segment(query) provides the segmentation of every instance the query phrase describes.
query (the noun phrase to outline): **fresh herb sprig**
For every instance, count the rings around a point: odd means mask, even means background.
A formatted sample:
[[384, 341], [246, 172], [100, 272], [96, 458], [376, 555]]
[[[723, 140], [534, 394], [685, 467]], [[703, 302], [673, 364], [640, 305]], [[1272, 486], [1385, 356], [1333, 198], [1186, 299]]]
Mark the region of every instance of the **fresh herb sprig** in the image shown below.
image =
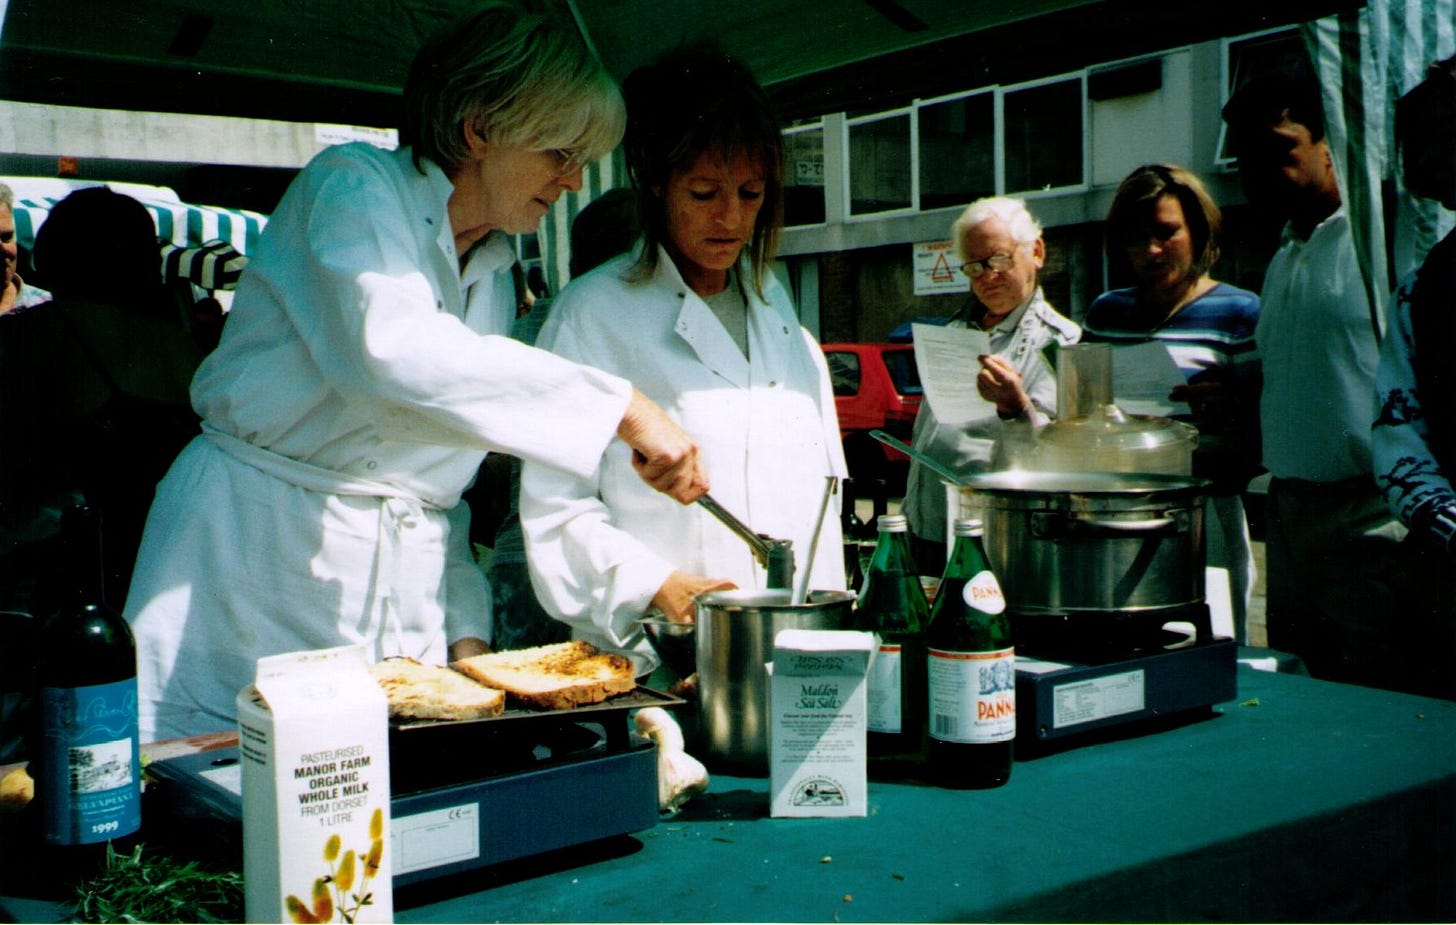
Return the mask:
[[242, 876], [238, 873], [209, 871], [192, 861], [179, 861], [163, 855], [143, 857], [143, 846], [138, 845], [130, 855], [118, 854], [108, 844], [105, 870], [77, 887], [77, 900], [71, 921], [83, 923], [179, 923], [183, 922], [206, 923], [242, 922], [244, 916]]

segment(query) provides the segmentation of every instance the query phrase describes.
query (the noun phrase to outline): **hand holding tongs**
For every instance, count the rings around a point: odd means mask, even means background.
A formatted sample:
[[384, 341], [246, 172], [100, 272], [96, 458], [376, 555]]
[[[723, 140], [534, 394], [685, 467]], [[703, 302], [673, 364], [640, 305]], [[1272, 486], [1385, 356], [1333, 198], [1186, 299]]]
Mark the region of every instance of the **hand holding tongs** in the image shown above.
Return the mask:
[[699, 504], [748, 544], [758, 563], [768, 571], [767, 586], [771, 588], [791, 589], [794, 566], [791, 541], [775, 539], [755, 532], [735, 516], [724, 508], [706, 492], [696, 500]]

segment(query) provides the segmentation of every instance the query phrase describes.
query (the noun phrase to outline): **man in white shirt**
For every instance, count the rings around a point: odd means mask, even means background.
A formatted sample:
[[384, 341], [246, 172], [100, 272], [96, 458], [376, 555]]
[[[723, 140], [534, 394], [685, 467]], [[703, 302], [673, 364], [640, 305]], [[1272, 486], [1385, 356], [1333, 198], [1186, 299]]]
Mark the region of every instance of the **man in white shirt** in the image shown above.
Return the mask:
[[1223, 111], [1249, 202], [1277, 213], [1288, 221], [1280, 248], [1270, 262], [1262, 291], [1256, 338], [1265, 371], [1261, 403], [1263, 462], [1271, 474], [1266, 551], [1268, 580], [1267, 619], [1269, 646], [1299, 654], [1315, 677], [1386, 687], [1398, 684], [1395, 586], [1398, 544], [1405, 532], [1384, 504], [1371, 475], [1370, 424], [1376, 413], [1374, 383], [1383, 320], [1367, 296], [1327, 140], [1318, 85], [1306, 75], [1281, 72], [1255, 79], [1235, 93]]

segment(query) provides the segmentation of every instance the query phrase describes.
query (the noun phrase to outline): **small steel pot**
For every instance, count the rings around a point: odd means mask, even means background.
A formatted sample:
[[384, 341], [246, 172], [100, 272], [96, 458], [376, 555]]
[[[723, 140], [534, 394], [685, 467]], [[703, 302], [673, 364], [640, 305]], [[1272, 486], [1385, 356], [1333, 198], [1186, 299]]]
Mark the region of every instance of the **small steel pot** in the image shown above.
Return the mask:
[[1203, 602], [1205, 557], [1203, 522], [1209, 483], [1205, 480], [1153, 474], [1002, 472], [968, 478], [965, 483], [984, 522], [986, 551], [1012, 610], [1025, 614], [1081, 614], [1170, 610]]
[[812, 591], [804, 604], [792, 604], [789, 590], [731, 590], [701, 594], [696, 601], [696, 665], [698, 677], [698, 731], [703, 757], [710, 767], [749, 776], [767, 776], [769, 745], [769, 680], [765, 665], [772, 661], [775, 635], [783, 629], [849, 629], [856, 594], [845, 591]]

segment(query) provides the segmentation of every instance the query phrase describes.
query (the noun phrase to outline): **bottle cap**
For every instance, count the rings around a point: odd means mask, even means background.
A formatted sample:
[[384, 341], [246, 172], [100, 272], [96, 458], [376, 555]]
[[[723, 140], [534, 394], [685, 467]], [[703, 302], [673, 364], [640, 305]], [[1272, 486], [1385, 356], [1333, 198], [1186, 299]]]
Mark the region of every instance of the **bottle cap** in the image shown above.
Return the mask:
[[975, 536], [983, 534], [983, 521], [978, 518], [956, 519], [954, 526], [954, 535], [959, 536]]
[[877, 519], [877, 528], [879, 532], [905, 532], [908, 528], [908, 522], [905, 515], [897, 514], [880, 515]]

